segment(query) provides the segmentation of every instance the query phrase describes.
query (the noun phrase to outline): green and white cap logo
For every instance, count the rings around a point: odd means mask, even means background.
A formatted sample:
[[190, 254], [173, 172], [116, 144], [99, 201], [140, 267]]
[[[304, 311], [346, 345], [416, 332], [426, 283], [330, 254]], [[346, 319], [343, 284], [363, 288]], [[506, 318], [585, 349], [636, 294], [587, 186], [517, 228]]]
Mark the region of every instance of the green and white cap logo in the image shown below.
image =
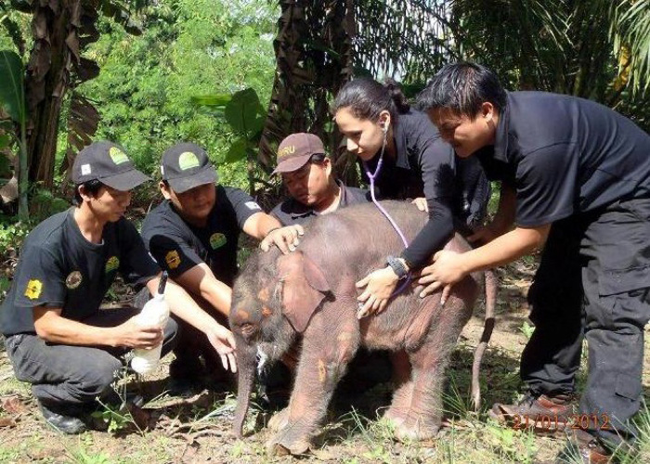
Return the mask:
[[109, 149], [109, 155], [113, 162], [117, 165], [124, 163], [129, 161], [129, 160], [126, 154], [121, 150], [117, 147], [114, 146]]
[[212, 249], [216, 249], [221, 247], [227, 243], [227, 239], [225, 235], [221, 233], [215, 233], [210, 236], [209, 242], [210, 240], [210, 245]]
[[179, 166], [180, 170], [184, 171], [195, 167], [199, 167], [200, 163], [196, 155], [192, 152], [187, 151], [182, 153], [179, 157]]

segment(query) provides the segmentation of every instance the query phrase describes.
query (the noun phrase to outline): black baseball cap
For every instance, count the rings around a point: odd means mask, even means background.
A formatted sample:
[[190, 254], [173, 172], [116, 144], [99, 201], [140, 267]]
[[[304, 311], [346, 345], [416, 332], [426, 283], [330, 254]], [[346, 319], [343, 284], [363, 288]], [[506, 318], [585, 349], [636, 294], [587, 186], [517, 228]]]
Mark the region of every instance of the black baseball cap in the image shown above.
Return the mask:
[[72, 173], [72, 181], [76, 184], [81, 184], [95, 179], [106, 185], [119, 191], [128, 191], [151, 179], [134, 167], [123, 148], [111, 142], [105, 141], [98, 141], [91, 144], [81, 150], [77, 155], [74, 161]]
[[161, 169], [162, 179], [168, 182], [172, 189], [177, 193], [181, 193], [201, 185], [217, 183], [218, 177], [215, 168], [211, 163], [204, 149], [193, 143], [178, 143], [165, 151], [162, 158]]

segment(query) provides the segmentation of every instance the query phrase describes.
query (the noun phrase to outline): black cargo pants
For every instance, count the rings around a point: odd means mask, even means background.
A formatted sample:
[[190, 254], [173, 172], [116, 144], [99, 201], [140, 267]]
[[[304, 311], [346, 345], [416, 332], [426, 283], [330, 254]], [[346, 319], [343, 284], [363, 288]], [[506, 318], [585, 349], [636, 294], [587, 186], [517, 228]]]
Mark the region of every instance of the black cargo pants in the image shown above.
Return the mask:
[[[109, 393], [111, 384], [115, 379], [116, 374], [124, 364], [124, 355], [131, 350], [124, 347], [113, 348], [105, 346], [77, 346], [47, 343], [35, 334], [16, 334], [8, 337], [5, 342], [6, 350], [18, 380], [32, 383], [32, 392], [37, 399], [47, 405], [80, 405], [94, 401], [96, 397]], [[101, 327], [113, 327], [121, 324], [138, 313], [140, 309], [130, 308], [100, 311], [97, 315], [82, 321], [86, 324]], [[170, 351], [175, 343], [178, 327], [176, 323], [171, 317], [164, 331], [162, 355]]]
[[580, 427], [616, 446], [623, 439], [634, 439], [635, 431], [629, 420], [639, 410], [642, 391], [641, 383], [644, 351], [644, 327], [650, 318], [650, 198], [617, 202], [599, 210], [570, 217], [553, 223], [529, 297], [532, 310], [530, 317], [536, 328], [521, 357], [521, 377], [533, 393], [557, 394], [574, 392], [575, 375], [579, 367], [583, 339], [587, 340], [589, 358], [587, 384], [581, 398], [579, 410]]

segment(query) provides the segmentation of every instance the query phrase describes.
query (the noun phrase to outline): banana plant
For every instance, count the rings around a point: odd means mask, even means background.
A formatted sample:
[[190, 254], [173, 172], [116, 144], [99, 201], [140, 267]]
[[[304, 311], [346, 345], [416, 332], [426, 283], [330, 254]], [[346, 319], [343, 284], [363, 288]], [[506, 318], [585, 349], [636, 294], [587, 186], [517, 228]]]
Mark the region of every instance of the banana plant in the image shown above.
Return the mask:
[[267, 183], [257, 176], [258, 166], [271, 167], [259, 161], [258, 148], [267, 111], [262, 107], [255, 89], [247, 88], [231, 95], [225, 94], [218, 94], [193, 97], [192, 102], [196, 105], [210, 108], [215, 116], [224, 117], [237, 138], [232, 144], [225, 158], [226, 164], [246, 160], [249, 188], [249, 193], [255, 194], [255, 182]]
[[18, 209], [19, 219], [23, 221], [29, 218], [27, 194], [28, 187], [27, 168], [27, 151], [26, 132], [27, 112], [24, 88], [24, 67], [21, 59], [16, 52], [3, 49], [0, 53], [0, 106], [13, 122], [15, 130], [7, 132], [14, 137], [19, 148], [18, 159], [18, 174], [17, 172], [19, 197]]

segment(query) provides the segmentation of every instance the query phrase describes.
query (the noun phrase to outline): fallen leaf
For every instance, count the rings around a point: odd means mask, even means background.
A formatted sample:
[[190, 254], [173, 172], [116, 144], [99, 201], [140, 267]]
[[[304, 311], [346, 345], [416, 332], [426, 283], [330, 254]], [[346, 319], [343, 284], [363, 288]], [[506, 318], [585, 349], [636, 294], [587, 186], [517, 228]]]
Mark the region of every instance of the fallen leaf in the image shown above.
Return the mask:
[[0, 428], [7, 427], [15, 427], [16, 423], [14, 419], [10, 417], [0, 417]]
[[20, 401], [19, 397], [15, 396], [4, 398], [2, 400], [2, 409], [9, 413], [14, 414], [18, 414], [22, 413], [27, 409], [25, 405]]

